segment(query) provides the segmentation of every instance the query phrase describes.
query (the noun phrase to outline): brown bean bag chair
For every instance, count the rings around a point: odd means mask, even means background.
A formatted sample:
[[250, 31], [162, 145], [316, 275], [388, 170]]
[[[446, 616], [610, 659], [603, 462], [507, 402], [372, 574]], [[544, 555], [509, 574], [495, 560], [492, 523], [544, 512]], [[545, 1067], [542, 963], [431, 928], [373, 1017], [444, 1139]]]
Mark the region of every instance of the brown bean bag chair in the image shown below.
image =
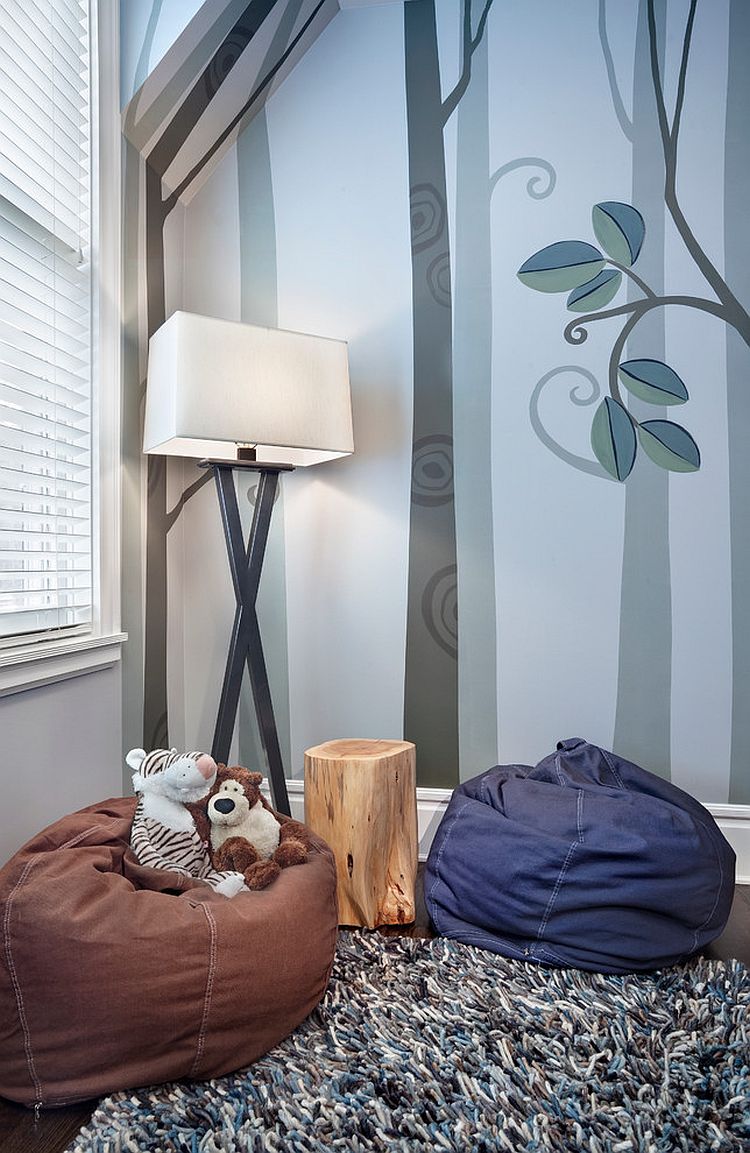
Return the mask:
[[205, 1080], [248, 1065], [284, 1038], [313, 1010], [323, 996], [333, 960], [337, 930], [335, 866], [330, 848], [317, 836], [306, 864], [286, 869], [269, 888], [227, 899], [202, 883], [138, 865], [128, 845], [136, 798], [111, 799], [65, 817], [30, 840], [0, 872], [0, 1095], [28, 1106], [56, 1106], [118, 1090], [185, 1077]]

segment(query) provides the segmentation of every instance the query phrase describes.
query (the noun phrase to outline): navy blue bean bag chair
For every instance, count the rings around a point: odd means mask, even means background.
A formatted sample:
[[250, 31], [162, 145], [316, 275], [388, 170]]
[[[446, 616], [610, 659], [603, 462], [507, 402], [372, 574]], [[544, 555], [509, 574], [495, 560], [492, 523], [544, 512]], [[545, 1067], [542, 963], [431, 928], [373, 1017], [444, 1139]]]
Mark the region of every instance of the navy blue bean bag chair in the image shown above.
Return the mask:
[[726, 925], [733, 899], [735, 854], [708, 811], [684, 791], [638, 766], [581, 739], [576, 737], [559, 743], [556, 751], [535, 766], [498, 766], [460, 785], [454, 793], [432, 843], [425, 871], [425, 901], [434, 926], [441, 935], [526, 961], [610, 973], [647, 971], [679, 962], [717, 937]]

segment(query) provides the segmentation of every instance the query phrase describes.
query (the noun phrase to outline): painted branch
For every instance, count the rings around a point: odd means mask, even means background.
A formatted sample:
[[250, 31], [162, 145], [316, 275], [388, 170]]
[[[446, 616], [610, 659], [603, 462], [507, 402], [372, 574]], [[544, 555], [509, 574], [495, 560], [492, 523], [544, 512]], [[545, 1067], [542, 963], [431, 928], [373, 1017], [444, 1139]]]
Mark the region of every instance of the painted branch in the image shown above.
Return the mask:
[[471, 0], [464, 0], [463, 23], [463, 59], [461, 76], [453, 89], [442, 103], [442, 115], [443, 125], [447, 122], [463, 96], [471, 79], [471, 66], [472, 58], [483, 37], [486, 23], [493, 0], [486, 0], [484, 8], [478, 24], [475, 36], [471, 38]]
[[697, 0], [691, 0], [682, 49], [675, 113], [672, 125], [669, 125], [664, 98], [664, 91], [659, 64], [654, 8], [654, 0], [648, 0], [648, 19], [652, 83], [654, 90], [665, 168], [665, 204], [690, 255], [721, 303], [724, 310], [720, 317], [735, 329], [750, 347], [750, 317], [699, 243], [682, 210], [677, 197], [677, 174], [678, 142], [691, 40]]
[[606, 26], [606, 0], [599, 0], [599, 17], [598, 21], [599, 37], [605, 64], [614, 110], [624, 135], [629, 141], [633, 141], [633, 124], [625, 109], [618, 83]]
[[635, 284], [639, 287], [646, 297], [650, 299], [656, 299], [657, 295], [643, 279], [634, 272], [632, 268], [609, 257], [607, 263], [619, 270]]
[[550, 380], [566, 373], [578, 374], [588, 381], [591, 386], [591, 394], [582, 400], [575, 386], [569, 393], [569, 398], [574, 405], [587, 406], [595, 403], [601, 395], [601, 389], [597, 378], [584, 367], [576, 365], [561, 365], [544, 374], [536, 384], [529, 401], [529, 414], [532, 427], [539, 440], [557, 457], [578, 470], [611, 483], [617, 483], [614, 479], [598, 462], [574, 453], [567, 449], [551, 435], [542, 422], [539, 410], [539, 401], [542, 391]]
[[506, 163], [495, 170], [489, 178], [489, 191], [491, 196], [500, 180], [506, 175], [525, 167], [539, 167], [547, 177], [547, 183], [541, 191], [537, 191], [537, 184], [543, 179], [540, 175], [532, 176], [527, 182], [527, 192], [530, 197], [537, 200], [547, 198], [552, 192], [556, 183], [556, 172], [553, 166], [543, 158], [537, 157], [520, 157]]
[[654, 308], [663, 307], [671, 305], [689, 307], [711, 314], [728, 323], [732, 323], [723, 304], [703, 298], [682, 295], [666, 296], [657, 296], [653, 295], [613, 308], [580, 316], [568, 322], [564, 329], [564, 337], [567, 342], [574, 345], [582, 344], [587, 340], [588, 336], [585, 326], [593, 322], [632, 313], [639, 319]]
[[415, 762], [415, 746], [410, 742], [386, 740], [334, 740], [307, 750], [304, 757], [305, 777], [305, 823], [328, 842], [337, 862], [339, 924], [373, 927], [381, 924], [409, 924], [416, 918], [414, 893], [418, 859]]
[[620, 360], [628, 337], [641, 317], [640, 313], [634, 312], [627, 320], [613, 346], [610, 356], [608, 370], [608, 376], [610, 395], [617, 401], [622, 404], [622, 397], [619, 386], [618, 371]]

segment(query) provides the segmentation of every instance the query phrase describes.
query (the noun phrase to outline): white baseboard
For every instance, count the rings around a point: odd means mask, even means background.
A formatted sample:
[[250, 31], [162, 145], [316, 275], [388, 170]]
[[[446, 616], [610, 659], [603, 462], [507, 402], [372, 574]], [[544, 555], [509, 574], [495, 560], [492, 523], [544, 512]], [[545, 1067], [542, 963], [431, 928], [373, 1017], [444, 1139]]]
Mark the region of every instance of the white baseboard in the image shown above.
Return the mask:
[[[732, 846], [737, 856], [736, 883], [750, 885], [750, 805], [709, 804], [705, 806], [713, 816], [722, 832]], [[452, 790], [436, 788], [417, 788], [419, 859], [426, 860], [432, 840], [452, 794]], [[287, 786], [292, 814], [295, 819], [304, 821], [304, 781], [299, 779], [287, 780]], [[265, 794], [270, 797], [266, 782], [264, 782]]]
[[736, 873], [736, 883], [750, 885], [750, 805], [708, 804], [706, 806], [713, 816], [722, 832], [733, 848], [737, 856]]

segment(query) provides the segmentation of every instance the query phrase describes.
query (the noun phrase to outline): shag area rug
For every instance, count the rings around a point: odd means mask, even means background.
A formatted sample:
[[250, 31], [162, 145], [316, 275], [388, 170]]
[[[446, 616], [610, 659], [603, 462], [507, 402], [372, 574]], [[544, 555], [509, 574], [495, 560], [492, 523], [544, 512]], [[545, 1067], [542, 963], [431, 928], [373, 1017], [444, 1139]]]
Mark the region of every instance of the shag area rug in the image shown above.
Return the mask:
[[181, 1082], [116, 1094], [104, 1099], [70, 1148], [74, 1153], [209, 1153], [268, 1150], [313, 1153], [371, 1150], [543, 1153], [658, 1153], [750, 1150], [750, 971], [740, 963], [700, 960], [645, 976], [608, 976], [542, 968], [442, 939], [430, 941], [386, 937], [376, 933], [341, 933], [330, 987], [321, 1005], [292, 1036], [248, 1069], [210, 1082]]

